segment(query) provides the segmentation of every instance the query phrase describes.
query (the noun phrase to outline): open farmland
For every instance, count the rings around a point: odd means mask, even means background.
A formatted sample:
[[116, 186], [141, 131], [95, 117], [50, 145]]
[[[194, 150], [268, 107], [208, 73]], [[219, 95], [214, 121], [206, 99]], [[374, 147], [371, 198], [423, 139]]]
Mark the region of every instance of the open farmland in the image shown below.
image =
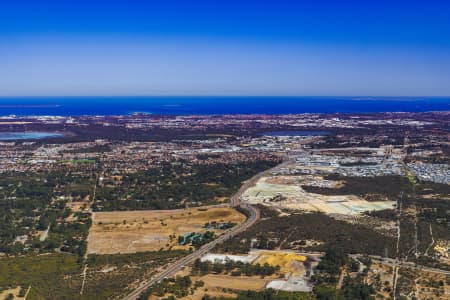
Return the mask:
[[[157, 251], [161, 249], [186, 249], [190, 246], [178, 246], [178, 237], [187, 233], [194, 232], [203, 233], [207, 231], [205, 224], [211, 222], [223, 222], [240, 223], [245, 221], [245, 216], [232, 208], [226, 207], [211, 207], [209, 208], [196, 208], [176, 210], [167, 210], [163, 211], [159, 210], [137, 211], [113, 212], [97, 212], [93, 214], [93, 224], [90, 231], [88, 239], [88, 253], [106, 254], [123, 253], [130, 253], [146, 251]], [[215, 229], [207, 229], [220, 234], [221, 230]]]

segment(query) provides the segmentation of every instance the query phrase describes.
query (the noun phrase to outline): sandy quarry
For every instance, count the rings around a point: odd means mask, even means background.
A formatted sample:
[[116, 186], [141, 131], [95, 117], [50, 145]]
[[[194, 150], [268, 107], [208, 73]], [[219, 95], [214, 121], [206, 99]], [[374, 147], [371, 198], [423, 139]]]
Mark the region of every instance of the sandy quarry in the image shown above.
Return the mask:
[[[209, 274], [202, 276], [191, 276], [193, 281], [202, 280], [205, 284], [203, 287], [195, 290], [194, 294], [181, 298], [187, 300], [201, 300], [203, 295], [208, 294], [209, 296], [234, 298], [237, 290], [245, 291], [250, 290], [263, 290], [269, 287], [280, 290], [291, 291], [311, 291], [312, 286], [307, 283], [308, 279], [306, 273], [305, 263], [308, 259], [307, 257], [294, 251], [284, 250], [252, 250], [246, 255], [217, 254], [209, 253], [203, 256], [200, 260], [218, 263], [223, 263], [228, 259], [241, 262], [255, 264], [268, 264], [274, 266], [279, 266], [280, 270], [275, 274], [261, 278], [261, 276], [236, 276], [221, 274]], [[187, 268], [177, 273], [178, 276], [190, 275], [190, 268]], [[149, 299], [158, 299], [155, 295]], [[314, 259], [318, 259], [318, 255], [314, 255]]]
[[304, 274], [304, 268], [303, 263], [308, 259], [305, 256], [297, 254], [293, 252], [289, 252], [279, 251], [280, 252], [272, 251], [265, 251], [260, 252], [258, 257], [255, 261], [255, 263], [259, 263], [262, 265], [266, 263], [272, 266], [279, 266], [281, 272], [286, 273]]
[[[339, 214], [354, 215], [359, 214], [365, 211], [392, 209], [395, 205], [395, 201], [368, 201], [357, 196], [353, 195], [341, 195], [329, 196], [316, 194], [307, 192], [301, 188], [302, 176], [272, 176], [270, 177], [264, 177], [259, 180], [256, 185], [248, 189], [243, 196], [243, 200], [253, 204], [261, 203], [268, 206], [298, 210], [322, 212], [330, 214]], [[318, 185], [322, 184], [328, 187], [335, 187], [341, 184], [340, 182], [322, 181], [319, 176], [318, 178], [305, 177], [304, 184], [313, 185]], [[278, 196], [282, 196], [281, 200], [273, 200]]]

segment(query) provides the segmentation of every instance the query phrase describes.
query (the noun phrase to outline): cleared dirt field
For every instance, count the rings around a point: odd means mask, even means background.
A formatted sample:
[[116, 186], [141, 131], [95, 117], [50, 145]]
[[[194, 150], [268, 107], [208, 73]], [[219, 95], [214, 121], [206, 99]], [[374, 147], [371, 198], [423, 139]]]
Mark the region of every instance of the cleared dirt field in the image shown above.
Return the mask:
[[[195, 290], [194, 294], [178, 299], [189, 300], [201, 300], [205, 293], [211, 297], [222, 297], [233, 298], [237, 295], [232, 291], [240, 290], [244, 291], [251, 290], [259, 291], [263, 289], [270, 280], [268, 279], [262, 279], [258, 277], [235, 277], [227, 275], [217, 275], [210, 274], [200, 277], [192, 277], [193, 282], [200, 280], [204, 282], [204, 286]], [[152, 296], [148, 300], [155, 300], [160, 299], [160, 297]]]
[[236, 277], [225, 275], [217, 275], [209, 274], [198, 279], [200, 279], [205, 282], [205, 286], [210, 288], [217, 287], [230, 289], [245, 290], [260, 290], [264, 289], [265, 285], [271, 280], [267, 279], [262, 279], [258, 277]]
[[[208, 209], [198, 208], [160, 211], [156, 210], [116, 212], [99, 212], [93, 213], [93, 223], [88, 238], [88, 253], [106, 254], [125, 253], [130, 253], [146, 251], [157, 251], [162, 248], [183, 249], [189, 248], [189, 246], [178, 246], [178, 236], [192, 232], [205, 232], [204, 224], [212, 221], [223, 222], [241, 223], [245, 221], [245, 216], [232, 208], [226, 207], [213, 207]], [[222, 231], [219, 230], [213, 230], [218, 234]]]
[[0, 299], [7, 299], [7, 298], [11, 293], [13, 296], [12, 300], [13, 299], [16, 300], [20, 300], [25, 299], [24, 297], [20, 297], [18, 296], [21, 288], [19, 287], [14, 287], [16, 288], [11, 288], [0, 292]]
[[75, 213], [80, 212], [89, 212], [91, 206], [89, 201], [75, 201], [71, 202], [68, 202], [65, 207], [70, 209], [72, 213], [64, 220], [68, 222], [72, 222], [76, 221]]

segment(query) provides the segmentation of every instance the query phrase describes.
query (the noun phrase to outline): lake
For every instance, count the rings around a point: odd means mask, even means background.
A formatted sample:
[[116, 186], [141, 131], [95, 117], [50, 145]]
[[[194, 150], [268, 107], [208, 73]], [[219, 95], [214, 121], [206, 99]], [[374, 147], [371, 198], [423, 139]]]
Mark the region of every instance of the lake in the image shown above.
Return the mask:
[[0, 141], [15, 140], [31, 140], [48, 138], [63, 137], [64, 135], [63, 133], [53, 132], [0, 132]]

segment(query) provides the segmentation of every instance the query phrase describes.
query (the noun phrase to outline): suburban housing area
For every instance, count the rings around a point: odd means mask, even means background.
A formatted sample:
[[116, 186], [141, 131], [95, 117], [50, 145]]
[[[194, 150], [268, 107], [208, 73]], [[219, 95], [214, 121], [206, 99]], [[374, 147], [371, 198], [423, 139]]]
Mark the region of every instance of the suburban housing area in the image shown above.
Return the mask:
[[[56, 299], [417, 299], [450, 299], [450, 150], [447, 112], [424, 113], [162, 116], [141, 113], [122, 116], [45, 117], [0, 117], [0, 299], [47, 299], [50, 293]], [[27, 132], [25, 137], [16, 134]]]

